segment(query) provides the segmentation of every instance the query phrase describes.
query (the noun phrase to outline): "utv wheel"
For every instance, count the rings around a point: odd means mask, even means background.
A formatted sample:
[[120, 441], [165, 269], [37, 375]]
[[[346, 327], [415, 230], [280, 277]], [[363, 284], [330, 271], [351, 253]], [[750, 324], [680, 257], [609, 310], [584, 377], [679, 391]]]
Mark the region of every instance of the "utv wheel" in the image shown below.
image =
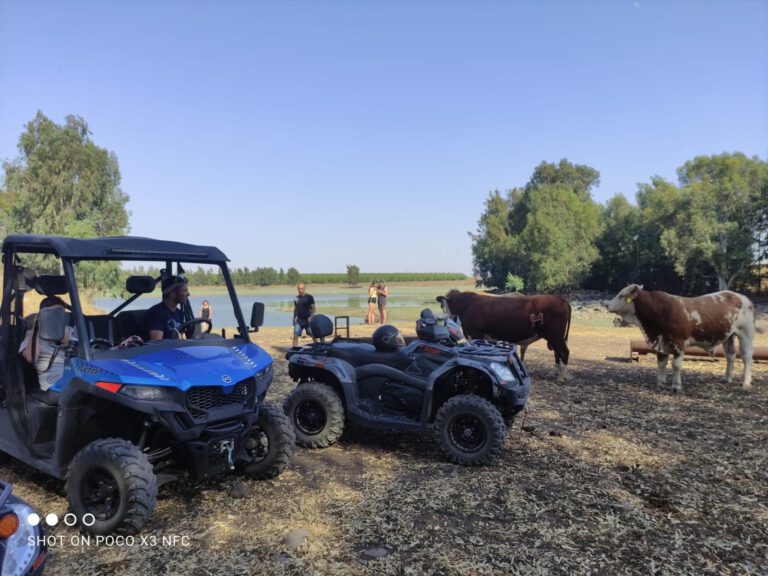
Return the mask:
[[468, 466], [479, 466], [487, 464], [500, 455], [505, 439], [507, 430], [501, 414], [497, 408], [487, 400], [473, 395], [459, 395], [450, 399], [439, 409], [434, 422], [438, 443], [448, 459], [452, 462]]
[[[69, 466], [66, 488], [70, 507], [86, 533], [100, 535], [115, 533], [129, 535], [138, 533], [151, 515], [156, 502], [157, 492], [157, 482], [153, 469], [146, 456], [136, 445], [124, 439], [108, 438], [95, 441], [82, 448], [75, 456]], [[89, 526], [90, 517], [83, 519], [87, 513], [93, 515], [95, 521]]]
[[296, 442], [303, 447], [312, 448], [323, 448], [334, 444], [344, 431], [344, 407], [341, 399], [331, 387], [322, 383], [311, 382], [302, 384], [295, 389], [284, 402], [283, 409], [293, 425], [296, 433]]
[[273, 478], [283, 472], [290, 463], [293, 457], [295, 449], [295, 435], [288, 419], [276, 405], [264, 403], [260, 408], [259, 417], [253, 428], [253, 433], [246, 448], [248, 459], [241, 463], [242, 472], [247, 476], [257, 480]]

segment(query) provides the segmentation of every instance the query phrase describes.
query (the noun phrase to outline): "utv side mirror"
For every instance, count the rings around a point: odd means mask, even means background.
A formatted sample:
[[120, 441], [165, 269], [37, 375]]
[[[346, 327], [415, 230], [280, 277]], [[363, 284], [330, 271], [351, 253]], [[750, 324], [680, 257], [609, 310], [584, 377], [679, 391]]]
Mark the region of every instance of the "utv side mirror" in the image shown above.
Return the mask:
[[61, 306], [50, 306], [40, 310], [38, 316], [38, 321], [39, 338], [58, 343], [64, 338], [66, 325], [68, 320], [65, 308]]
[[264, 319], [264, 312], [265, 308], [264, 303], [260, 302], [254, 302], [251, 315], [250, 326], [254, 331], [258, 331], [258, 328], [263, 325]]

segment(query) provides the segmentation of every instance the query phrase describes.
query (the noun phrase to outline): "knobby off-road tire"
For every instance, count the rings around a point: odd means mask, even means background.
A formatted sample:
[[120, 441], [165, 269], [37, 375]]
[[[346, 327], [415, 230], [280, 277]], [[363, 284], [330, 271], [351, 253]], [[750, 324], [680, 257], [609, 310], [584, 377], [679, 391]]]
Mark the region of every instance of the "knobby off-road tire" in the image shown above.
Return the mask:
[[253, 479], [260, 480], [273, 478], [283, 472], [292, 460], [295, 450], [295, 435], [289, 420], [278, 407], [273, 404], [265, 403], [260, 408], [259, 417], [253, 428], [253, 434], [247, 449], [249, 459], [240, 463], [240, 468], [245, 475]]
[[[84, 532], [95, 535], [104, 535], [112, 533], [131, 535], [139, 532], [152, 514], [157, 499], [157, 482], [152, 465], [136, 445], [124, 439], [108, 438], [94, 441], [80, 450], [69, 465], [66, 488], [71, 511], [75, 514]], [[90, 527], [83, 520], [85, 514], [93, 514], [95, 521]]]
[[478, 396], [467, 394], [453, 397], [443, 404], [436, 415], [434, 426], [438, 443], [448, 459], [455, 463], [468, 466], [481, 466], [487, 464], [500, 455], [506, 437], [507, 429], [501, 414], [497, 408], [487, 400]]
[[331, 387], [323, 383], [309, 382], [298, 386], [284, 402], [283, 409], [294, 427], [296, 434], [296, 442], [301, 446], [309, 448], [322, 448], [327, 447], [335, 443], [344, 431], [345, 420], [344, 407], [341, 399]]

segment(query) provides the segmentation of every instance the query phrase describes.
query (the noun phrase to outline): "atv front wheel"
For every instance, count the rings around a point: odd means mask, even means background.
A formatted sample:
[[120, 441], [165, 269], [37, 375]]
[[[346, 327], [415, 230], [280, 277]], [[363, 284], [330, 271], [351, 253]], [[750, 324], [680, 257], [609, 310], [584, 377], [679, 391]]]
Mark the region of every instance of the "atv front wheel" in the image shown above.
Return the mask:
[[303, 447], [312, 448], [323, 448], [334, 444], [344, 431], [344, 407], [341, 399], [331, 387], [323, 383], [311, 382], [302, 384], [295, 389], [284, 402], [283, 409], [293, 425], [296, 433], [296, 442]]
[[124, 439], [108, 438], [94, 441], [81, 449], [75, 456], [69, 466], [66, 487], [70, 507], [85, 532], [94, 535], [106, 535], [113, 532], [128, 535], [136, 534], [142, 529], [154, 509], [157, 495], [157, 481], [152, 466], [143, 452], [134, 444]]
[[434, 422], [438, 443], [448, 459], [455, 463], [468, 466], [478, 466], [485, 465], [500, 455], [506, 436], [507, 430], [501, 414], [497, 408], [486, 399], [469, 394], [452, 397], [439, 409]]
[[246, 476], [257, 480], [273, 478], [283, 472], [290, 463], [293, 457], [295, 449], [295, 435], [288, 419], [276, 405], [264, 403], [260, 408], [259, 417], [253, 428], [253, 433], [247, 444], [246, 451], [248, 458], [240, 463], [241, 470]]

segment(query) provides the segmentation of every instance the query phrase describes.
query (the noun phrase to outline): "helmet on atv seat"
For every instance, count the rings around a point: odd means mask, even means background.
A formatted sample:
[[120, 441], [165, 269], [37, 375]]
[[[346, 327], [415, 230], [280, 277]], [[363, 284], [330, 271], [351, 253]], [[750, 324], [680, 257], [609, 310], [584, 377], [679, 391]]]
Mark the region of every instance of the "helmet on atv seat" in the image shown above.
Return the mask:
[[379, 351], [394, 351], [401, 347], [405, 346], [405, 341], [399, 330], [395, 326], [389, 325], [383, 325], [375, 330], [372, 337], [375, 348]]

